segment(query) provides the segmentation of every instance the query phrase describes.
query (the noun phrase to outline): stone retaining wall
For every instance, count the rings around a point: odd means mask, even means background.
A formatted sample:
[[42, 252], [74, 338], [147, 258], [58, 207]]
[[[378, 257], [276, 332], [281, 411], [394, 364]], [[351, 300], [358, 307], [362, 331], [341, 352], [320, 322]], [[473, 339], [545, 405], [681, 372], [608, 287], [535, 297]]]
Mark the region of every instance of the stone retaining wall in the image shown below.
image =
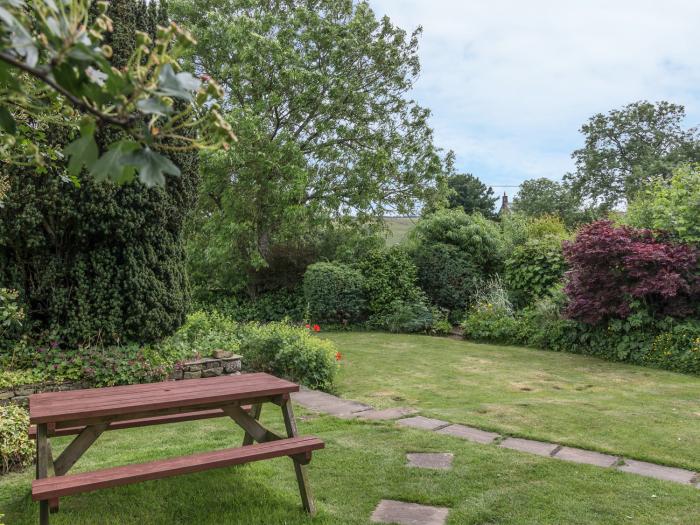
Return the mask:
[[[241, 373], [241, 356], [235, 355], [224, 357], [205, 358], [186, 362], [177, 366], [168, 379], [177, 380], [226, 375], [237, 375]], [[63, 383], [51, 383], [20, 385], [0, 390], [0, 405], [12, 403], [25, 406], [28, 404], [28, 397], [34, 393], [78, 390], [90, 387], [85, 382], [65, 382]]]

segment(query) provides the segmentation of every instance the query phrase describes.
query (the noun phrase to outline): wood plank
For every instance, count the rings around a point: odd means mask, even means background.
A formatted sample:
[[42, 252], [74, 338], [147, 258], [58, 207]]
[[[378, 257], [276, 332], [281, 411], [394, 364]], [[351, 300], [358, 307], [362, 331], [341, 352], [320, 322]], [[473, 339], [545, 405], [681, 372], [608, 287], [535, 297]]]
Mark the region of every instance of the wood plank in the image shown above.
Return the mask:
[[[179, 413], [113, 422], [105, 429], [108, 431], [139, 427], [174, 423], [206, 419], [222, 417], [228, 417], [221, 408], [211, 409], [192, 412]], [[51, 435], [57, 437], [79, 434], [85, 427], [85, 425], [57, 429]], [[36, 439], [36, 426], [31, 424], [28, 435], [30, 439]], [[251, 405], [243, 405], [241, 408], [246, 411], [251, 410]]]
[[221, 450], [139, 464], [128, 465], [96, 471], [36, 480], [32, 484], [32, 499], [42, 501], [52, 498], [144, 481], [152, 480], [234, 465], [277, 457], [296, 455], [324, 448], [324, 442], [314, 437], [298, 437], [242, 447]]
[[[39, 424], [37, 431], [36, 456], [36, 482], [48, 479], [49, 467], [48, 463], [49, 459], [48, 429], [46, 424]], [[49, 525], [49, 501], [48, 499], [40, 503], [40, 525]]]
[[[58, 392], [30, 395], [30, 419], [32, 423], [55, 422], [118, 415], [125, 415], [152, 410], [161, 410], [175, 407], [184, 408], [206, 404], [217, 404], [239, 400], [282, 395], [299, 390], [298, 385], [267, 374], [261, 373], [180, 381], [173, 381], [143, 385], [136, 385], [82, 390], [80, 396], [76, 397], [76, 392]], [[150, 388], [144, 390], [144, 385]]]
[[64, 476], [70, 469], [87, 450], [98, 438], [108, 426], [107, 422], [103, 424], [85, 427], [80, 433], [63, 451], [54, 463], [54, 467], [56, 476]]
[[[314, 515], [316, 511], [315, 503], [312, 495], [310, 483], [308, 477], [308, 471], [306, 466], [311, 458], [304, 458], [300, 460], [296, 458], [292, 458], [294, 463], [295, 473], [299, 489], [303, 507], [309, 514]], [[291, 400], [287, 400], [287, 402], [283, 404], [282, 409], [285, 426], [288, 435], [291, 439], [298, 434], [296, 423]]]
[[239, 426], [245, 430], [246, 436], [250, 436], [259, 443], [282, 439], [282, 437], [276, 434], [265, 427], [249, 414], [238, 407], [228, 407], [223, 409]]
[[44, 403], [50, 403], [54, 401], [64, 403], [73, 400], [81, 400], [86, 397], [93, 398], [105, 397], [110, 398], [115, 395], [148, 395], [154, 392], [160, 392], [164, 387], [169, 389], [184, 392], [190, 390], [215, 387], [222, 384], [229, 385], [233, 383], [241, 385], [250, 385], [254, 384], [286, 382], [287, 381], [265, 373], [251, 373], [238, 375], [224, 375], [216, 377], [174, 381], [173, 380], [151, 383], [145, 383], [107, 387], [90, 388], [57, 392], [44, 392], [29, 396]]

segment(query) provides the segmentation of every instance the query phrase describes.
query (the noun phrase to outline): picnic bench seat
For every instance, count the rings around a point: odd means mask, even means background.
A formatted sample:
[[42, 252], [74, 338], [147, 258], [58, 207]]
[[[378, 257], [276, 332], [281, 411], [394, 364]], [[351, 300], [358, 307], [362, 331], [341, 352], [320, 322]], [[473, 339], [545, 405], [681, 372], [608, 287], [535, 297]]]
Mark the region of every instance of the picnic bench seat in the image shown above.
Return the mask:
[[[57, 512], [60, 497], [106, 488], [285, 456], [292, 459], [304, 509], [312, 515], [315, 511], [306, 469], [313, 451], [325, 447], [319, 438], [298, 436], [290, 394], [299, 390], [298, 385], [265, 373], [253, 373], [236, 376], [225, 376], [177, 381], [36, 394], [30, 396], [29, 402], [31, 426], [28, 430], [30, 437], [36, 440], [37, 460], [36, 480], [32, 484], [32, 498], [40, 504], [40, 525], [49, 525], [49, 512]], [[226, 416], [244, 430], [243, 446], [232, 448], [69, 475], [70, 470], [104, 431], [198, 420]], [[277, 434], [261, 424], [259, 419], [263, 403], [271, 403], [281, 408], [286, 436]], [[54, 460], [49, 438], [70, 435], [76, 436]]]
[[163, 478], [279, 457], [288, 456], [293, 458], [301, 456], [300, 462], [309, 461], [311, 452], [325, 447], [323, 441], [314, 437], [295, 437], [274, 441], [162, 460], [116, 467], [89, 472], [34, 480], [32, 484], [32, 498], [36, 501], [46, 500], [90, 491]]

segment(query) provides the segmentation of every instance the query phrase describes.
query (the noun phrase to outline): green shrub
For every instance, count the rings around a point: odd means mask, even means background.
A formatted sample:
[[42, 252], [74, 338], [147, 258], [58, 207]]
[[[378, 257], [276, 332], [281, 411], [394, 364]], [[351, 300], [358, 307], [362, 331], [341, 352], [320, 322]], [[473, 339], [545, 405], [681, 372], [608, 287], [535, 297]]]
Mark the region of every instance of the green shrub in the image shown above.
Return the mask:
[[363, 317], [366, 303], [364, 278], [361, 272], [346, 265], [338, 263], [328, 263], [322, 262], [309, 266], [304, 276], [303, 288], [308, 306], [309, 317], [314, 321], [321, 322], [331, 322], [358, 321]]
[[474, 263], [470, 256], [462, 251], [455, 245], [440, 244], [421, 244], [414, 250], [414, 259], [418, 272], [418, 284], [432, 302], [441, 307], [449, 310], [451, 319], [459, 319], [472, 302], [474, 293], [482, 277], [482, 272]]
[[307, 329], [299, 328], [283, 322], [275, 322], [267, 324], [252, 323], [241, 327], [241, 340], [239, 350], [243, 357], [243, 366], [248, 370], [266, 372], [298, 382], [312, 388], [328, 390], [332, 387], [335, 374], [337, 370], [336, 349], [332, 342], [313, 336]]
[[681, 166], [675, 170], [673, 176], [669, 179], [658, 178], [649, 182], [639, 195], [630, 205], [624, 217], [624, 223], [639, 228], [647, 228], [669, 232], [679, 240], [687, 243], [700, 244], [700, 166]]
[[391, 304], [391, 308], [381, 315], [377, 315], [370, 319], [370, 326], [376, 328], [396, 333], [422, 333], [442, 335], [450, 332], [451, 326], [446, 317], [439, 309], [430, 307], [422, 301], [408, 303], [396, 300]]
[[189, 314], [185, 323], [175, 334], [155, 347], [155, 352], [163, 359], [170, 363], [198, 356], [211, 356], [214, 351], [220, 349], [234, 352], [238, 352], [240, 326], [235, 321], [217, 311], [207, 312], [201, 310]]
[[196, 309], [212, 312], [217, 311], [236, 321], [243, 322], [258, 321], [263, 322], [280, 321], [286, 319], [301, 322], [306, 316], [306, 303], [301, 286], [291, 289], [284, 288], [264, 293], [253, 299], [243, 296], [208, 296], [205, 300], [197, 301]]
[[491, 342], [505, 344], [516, 344], [520, 343], [518, 336], [518, 320], [515, 315], [503, 309], [494, 307], [491, 303], [486, 304], [480, 304], [470, 309], [466, 318], [461, 325], [465, 338], [483, 342]]
[[4, 288], [0, 288], [0, 348], [5, 348], [13, 345], [24, 320], [24, 311], [18, 301], [19, 295], [17, 291]]
[[566, 267], [561, 246], [561, 240], [556, 237], [549, 236], [539, 239], [532, 239], [517, 247], [506, 261], [504, 278], [506, 286], [514, 304], [519, 307], [523, 307], [548, 294], [554, 286], [561, 282]]
[[29, 416], [26, 410], [20, 407], [11, 405], [0, 405], [0, 474], [22, 469], [32, 463], [35, 452], [34, 443], [28, 437]]
[[527, 239], [543, 239], [553, 237], [562, 240], [569, 238], [570, 236], [565, 224], [560, 217], [552, 215], [544, 215], [530, 219], [527, 224]]
[[473, 295], [479, 283], [500, 270], [504, 249], [503, 239], [499, 228], [495, 223], [478, 214], [467, 215], [460, 209], [439, 211], [420, 220], [410, 235], [409, 247], [418, 270], [419, 285], [429, 298], [436, 304], [451, 311], [450, 318], [455, 319], [473, 303]]
[[17, 386], [41, 383], [45, 381], [45, 374], [34, 368], [30, 369], [22, 370], [0, 370], [0, 389], [5, 389]]
[[[17, 348], [13, 355], [13, 369], [22, 374], [28, 373], [23, 371], [32, 370], [31, 383], [37, 380], [57, 382], [70, 381], [82, 381], [89, 385], [98, 387], [159, 381], [166, 378], [174, 362], [161, 355], [159, 351], [151, 347], [142, 347], [135, 343], [121, 346], [86, 346], [74, 348], [63, 348], [54, 342], [45, 346], [24, 345]], [[7, 359], [4, 355], [3, 362]]]
[[411, 304], [422, 300], [422, 294], [417, 285], [417, 269], [405, 250], [399, 246], [394, 246], [390, 248], [370, 252], [358, 262], [357, 266], [365, 278], [365, 296], [368, 300], [369, 312], [372, 316], [381, 315], [390, 311], [392, 303], [396, 300]]
[[696, 374], [700, 375], [700, 321], [695, 320], [681, 323], [676, 325], [671, 329], [660, 334], [654, 339], [649, 352], [645, 357], [645, 361], [656, 366], [676, 371]]

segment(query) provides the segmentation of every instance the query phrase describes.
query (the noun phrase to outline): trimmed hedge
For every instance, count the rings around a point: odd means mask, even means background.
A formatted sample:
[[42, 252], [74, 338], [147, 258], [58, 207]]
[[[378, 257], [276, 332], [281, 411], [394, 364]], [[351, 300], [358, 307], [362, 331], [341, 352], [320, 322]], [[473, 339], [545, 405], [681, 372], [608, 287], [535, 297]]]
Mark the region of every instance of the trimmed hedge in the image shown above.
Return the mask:
[[346, 265], [338, 263], [321, 262], [309, 266], [304, 276], [303, 287], [308, 307], [308, 314], [310, 319], [316, 322], [355, 322], [362, 319], [366, 310], [365, 287], [365, 280], [361, 272]]

